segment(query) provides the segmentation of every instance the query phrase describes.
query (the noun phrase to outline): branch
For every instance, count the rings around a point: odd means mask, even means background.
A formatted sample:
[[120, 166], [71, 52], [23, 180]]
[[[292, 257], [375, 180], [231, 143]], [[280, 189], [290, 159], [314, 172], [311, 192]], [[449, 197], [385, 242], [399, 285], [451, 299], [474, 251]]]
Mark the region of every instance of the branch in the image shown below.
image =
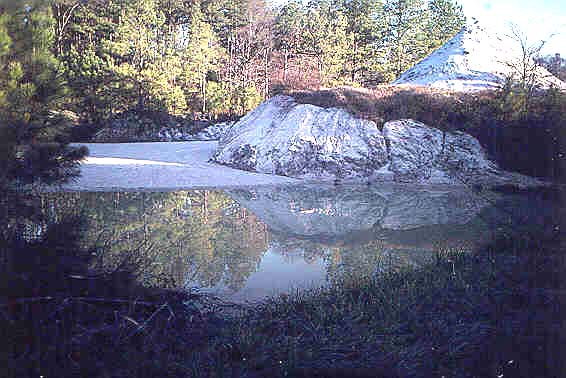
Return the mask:
[[[141, 305], [146, 306], [156, 307], [162, 305], [162, 303], [149, 302], [143, 301], [120, 299], [101, 298], [95, 297], [69, 297], [64, 299], [72, 302], [72, 300], [85, 302], [106, 303], [132, 304], [136, 305], [137, 304]], [[43, 297], [32, 297], [18, 298], [12, 302], [18, 304], [32, 303], [55, 300], [60, 298], [56, 297], [47, 296]], [[0, 304], [0, 307], [7, 307], [11, 304]]]

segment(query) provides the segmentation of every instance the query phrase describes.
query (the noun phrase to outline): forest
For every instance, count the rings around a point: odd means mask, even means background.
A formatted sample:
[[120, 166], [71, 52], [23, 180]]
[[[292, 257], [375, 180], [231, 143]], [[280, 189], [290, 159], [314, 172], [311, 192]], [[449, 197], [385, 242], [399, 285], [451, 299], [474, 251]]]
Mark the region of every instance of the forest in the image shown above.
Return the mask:
[[222, 117], [240, 115], [255, 107], [259, 102], [283, 88], [316, 88], [340, 85], [369, 86], [389, 82], [457, 33], [466, 20], [461, 7], [451, 0], [386, 0], [317, 0], [307, 3], [292, 1], [276, 6], [263, 0], [119, 0], [84, 1], [80, 0], [43, 0], [24, 6], [16, 0], [0, 8], [0, 52], [3, 75], [0, 80], [8, 85], [2, 94], [1, 106], [28, 117], [36, 117], [37, 111], [27, 100], [32, 96], [37, 103], [46, 101], [48, 96], [64, 105], [64, 110], [73, 111], [82, 121], [101, 122], [129, 109], [144, 112], [160, 112], [196, 118]]

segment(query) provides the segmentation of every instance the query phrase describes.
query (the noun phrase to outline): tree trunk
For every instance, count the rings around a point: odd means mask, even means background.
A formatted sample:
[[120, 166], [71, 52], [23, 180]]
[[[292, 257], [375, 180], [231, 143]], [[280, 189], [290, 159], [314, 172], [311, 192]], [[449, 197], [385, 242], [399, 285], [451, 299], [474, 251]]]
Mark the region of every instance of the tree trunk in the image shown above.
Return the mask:
[[206, 74], [203, 73], [201, 86], [202, 94], [202, 109], [203, 117], [206, 112]]
[[284, 52], [284, 67], [283, 80], [285, 84], [287, 83], [288, 65], [288, 56], [289, 54], [287, 49], [285, 49]]

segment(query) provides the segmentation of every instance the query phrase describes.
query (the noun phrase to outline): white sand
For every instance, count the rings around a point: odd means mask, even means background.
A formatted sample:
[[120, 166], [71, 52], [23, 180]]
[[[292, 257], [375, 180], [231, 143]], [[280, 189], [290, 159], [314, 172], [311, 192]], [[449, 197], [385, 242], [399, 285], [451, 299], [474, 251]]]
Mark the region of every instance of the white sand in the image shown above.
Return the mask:
[[119, 190], [170, 190], [196, 188], [223, 188], [243, 186], [293, 183], [298, 181], [287, 177], [247, 172], [208, 162], [216, 148], [218, 142], [212, 141], [198, 141], [194, 142], [123, 143], [111, 144], [79, 144], [86, 146], [90, 152], [90, 156], [81, 163], [81, 176], [76, 181], [63, 186], [63, 190], [96, 191]]

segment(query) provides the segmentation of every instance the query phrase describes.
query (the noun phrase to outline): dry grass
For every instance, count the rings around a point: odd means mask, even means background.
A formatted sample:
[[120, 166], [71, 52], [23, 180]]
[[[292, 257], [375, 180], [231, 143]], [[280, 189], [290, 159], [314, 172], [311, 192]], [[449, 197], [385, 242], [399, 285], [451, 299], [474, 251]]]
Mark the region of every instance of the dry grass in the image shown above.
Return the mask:
[[424, 87], [415, 87], [384, 85], [373, 89], [345, 87], [315, 91], [293, 91], [286, 93], [293, 97], [300, 103], [307, 103], [327, 108], [334, 107], [345, 109], [359, 117], [375, 121], [380, 128], [386, 121], [405, 118], [412, 118], [436, 127], [448, 127], [457, 128], [458, 115], [466, 111], [471, 111], [470, 106], [478, 106], [485, 102], [494, 98], [494, 92], [482, 92], [471, 94], [465, 94]]

